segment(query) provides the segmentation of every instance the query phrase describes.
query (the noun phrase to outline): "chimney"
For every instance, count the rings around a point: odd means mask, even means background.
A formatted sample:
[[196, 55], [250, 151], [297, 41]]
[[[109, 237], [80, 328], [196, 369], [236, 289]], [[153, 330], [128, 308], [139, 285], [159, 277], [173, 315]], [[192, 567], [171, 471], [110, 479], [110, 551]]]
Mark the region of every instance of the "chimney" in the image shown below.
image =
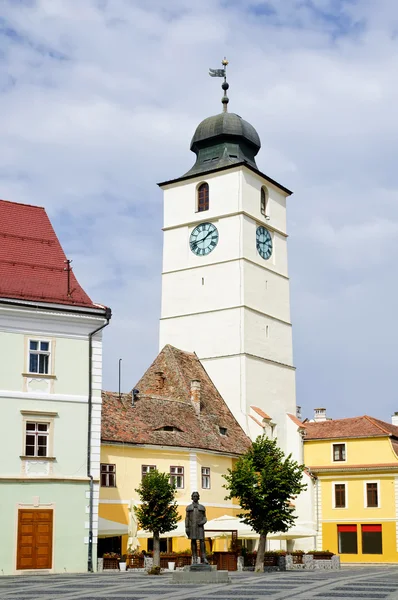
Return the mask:
[[165, 376], [163, 371], [158, 371], [156, 372], [155, 373], [155, 385], [156, 391], [158, 391], [162, 390], [164, 386]]
[[191, 380], [191, 403], [192, 405], [195, 409], [196, 414], [200, 415], [200, 404], [201, 388], [201, 384], [200, 380]]
[[398, 412], [394, 412], [394, 413], [391, 418], [391, 421], [393, 425], [398, 426]]
[[314, 411], [314, 421], [317, 422], [322, 422], [327, 420], [326, 412], [326, 408], [315, 408]]
[[296, 416], [301, 422], [302, 417], [301, 406], [298, 406], [297, 404], [296, 409]]

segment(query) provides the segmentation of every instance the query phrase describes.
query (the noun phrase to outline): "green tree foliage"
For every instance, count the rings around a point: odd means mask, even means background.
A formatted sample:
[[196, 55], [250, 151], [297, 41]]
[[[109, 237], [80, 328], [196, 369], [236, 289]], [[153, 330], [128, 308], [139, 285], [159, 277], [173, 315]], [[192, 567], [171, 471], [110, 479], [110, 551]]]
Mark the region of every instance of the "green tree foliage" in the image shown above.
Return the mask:
[[237, 498], [241, 507], [244, 512], [238, 515], [242, 520], [260, 534], [260, 539], [256, 562], [256, 571], [262, 570], [263, 564], [266, 538], [269, 533], [284, 532], [291, 528], [297, 517], [294, 513], [295, 509], [291, 502], [307, 486], [302, 481], [303, 466], [292, 460], [291, 455], [286, 457], [282, 450], [277, 446], [276, 440], [270, 440], [264, 435], [258, 437], [247, 452], [239, 458], [233, 468], [228, 470], [224, 477], [227, 482], [225, 486], [229, 493], [226, 499]]
[[141, 528], [153, 533], [153, 567], [160, 567], [160, 534], [166, 533], [175, 529], [180, 519], [178, 512], [177, 502], [175, 500], [176, 489], [174, 483], [170, 483], [168, 474], [159, 472], [155, 469], [146, 475], [142, 480], [139, 487], [135, 490], [138, 494], [141, 501], [141, 505], [134, 507], [136, 516]]

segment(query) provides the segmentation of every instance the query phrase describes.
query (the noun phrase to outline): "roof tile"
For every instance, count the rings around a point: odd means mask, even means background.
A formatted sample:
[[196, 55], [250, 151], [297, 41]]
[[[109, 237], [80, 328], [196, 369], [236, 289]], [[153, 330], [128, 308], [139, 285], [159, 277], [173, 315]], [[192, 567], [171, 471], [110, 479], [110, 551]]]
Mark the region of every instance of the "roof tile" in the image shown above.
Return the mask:
[[332, 420], [328, 420], [320, 422], [305, 422], [306, 434], [306, 440], [327, 439], [349, 438], [372, 437], [377, 437], [391, 435], [398, 438], [398, 427], [380, 420], [364, 415], [364, 416], [349, 418]]
[[78, 306], [97, 307], [91, 300], [79, 284], [73, 272], [70, 272], [70, 291], [68, 295], [68, 287], [66, 267], [66, 257], [44, 208], [30, 205], [0, 200], [0, 297], [12, 299], [21, 299], [32, 301], [47, 302]]
[[[245, 452], [250, 445], [250, 441], [232, 414], [199, 360], [195, 354], [181, 351], [167, 344], [134, 388], [139, 389], [139, 395], [133, 408], [131, 394], [123, 394], [120, 400], [117, 393], [103, 391], [102, 424], [102, 441], [198, 448], [239, 455]], [[200, 412], [198, 415], [191, 401], [191, 380], [201, 381], [200, 400]], [[163, 427], [176, 427], [182, 431], [162, 431]], [[227, 435], [220, 434], [220, 427], [227, 429]]]

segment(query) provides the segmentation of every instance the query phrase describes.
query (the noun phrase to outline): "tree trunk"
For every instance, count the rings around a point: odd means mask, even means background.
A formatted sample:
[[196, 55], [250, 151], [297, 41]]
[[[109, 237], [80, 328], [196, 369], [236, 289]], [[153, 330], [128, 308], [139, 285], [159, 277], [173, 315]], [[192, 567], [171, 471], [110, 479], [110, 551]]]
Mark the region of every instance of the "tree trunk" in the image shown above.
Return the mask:
[[267, 534], [260, 534], [260, 538], [257, 553], [255, 568], [255, 572], [263, 572], [264, 570], [264, 556], [266, 544], [266, 538]]
[[153, 567], [160, 567], [160, 537], [158, 532], [153, 532]]

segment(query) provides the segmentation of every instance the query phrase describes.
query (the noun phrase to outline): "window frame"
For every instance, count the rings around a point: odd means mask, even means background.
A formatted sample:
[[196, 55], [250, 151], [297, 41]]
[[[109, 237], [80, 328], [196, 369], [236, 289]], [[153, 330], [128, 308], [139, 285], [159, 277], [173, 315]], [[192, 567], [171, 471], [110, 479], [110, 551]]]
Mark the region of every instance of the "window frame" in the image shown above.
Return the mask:
[[[100, 487], [109, 488], [115, 488], [117, 487], [116, 478], [116, 464], [114, 463], [102, 463], [101, 461], [100, 466]], [[103, 482], [103, 477], [104, 476], [108, 479], [108, 483], [104, 485]], [[103, 470], [103, 467], [113, 467], [113, 471], [109, 470]], [[109, 483], [110, 477], [111, 476], [113, 476], [113, 485]]]
[[[46, 376], [52, 374], [52, 352], [51, 354], [52, 346], [52, 341], [48, 339], [38, 338], [34, 338], [28, 337], [28, 348], [27, 369], [27, 373], [32, 374], [37, 376], [40, 375]], [[40, 372], [40, 356], [48, 356], [47, 367], [47, 372]], [[36, 371], [31, 370], [31, 355], [38, 356], [38, 370]], [[41, 349], [42, 342], [48, 344], [48, 349], [49, 350], [45, 351]], [[39, 347], [38, 350], [31, 349], [31, 343], [37, 343]]]
[[[338, 462], [347, 462], [347, 444], [344, 442], [334, 442], [336, 443], [332, 443], [331, 449], [332, 455], [332, 461], [333, 463]], [[344, 458], [340, 459], [335, 459], [335, 454], [334, 450], [335, 446], [340, 446], [344, 447]]]
[[[383, 535], [382, 524], [374, 524], [368, 523], [366, 524], [361, 524], [361, 550], [362, 554], [371, 555], [383, 555]], [[380, 534], [380, 552], [370, 552], [364, 550], [364, 533], [376, 533]], [[368, 531], [364, 530], [368, 527]], [[372, 532], [372, 528], [374, 528], [373, 530]], [[366, 543], [366, 537], [365, 540]]]
[[[367, 509], [381, 508], [380, 495], [380, 480], [366, 480], [368, 481], [364, 481], [364, 507]], [[369, 484], [376, 485], [377, 502], [377, 506], [369, 506], [368, 499], [368, 486]]]
[[[348, 487], [347, 482], [341, 481], [336, 481], [338, 482], [333, 482], [332, 489], [332, 503], [333, 509], [341, 510], [342, 509], [347, 509], [348, 507]], [[340, 486], [343, 485], [345, 489], [344, 490], [344, 498], [345, 502], [344, 506], [337, 506], [336, 497], [336, 486]]]
[[[338, 554], [345, 554], [358, 555], [358, 524], [346, 524], [337, 524], [337, 540]], [[342, 552], [342, 548], [340, 534], [345, 532], [350, 533], [355, 533], [356, 537], [356, 552]], [[352, 528], [352, 531], [348, 530], [348, 528]], [[345, 527], [346, 531], [343, 530]]]
[[[57, 412], [33, 411], [25, 410], [21, 410], [22, 420], [22, 452], [20, 458], [24, 460], [43, 460], [45, 461], [54, 460], [54, 455], [53, 451], [54, 443], [54, 419], [59, 416]], [[26, 455], [26, 449], [27, 423], [45, 424], [48, 426], [47, 433], [47, 453], [45, 456], [33, 455]]]
[[[169, 477], [170, 475], [170, 482], [172, 482], [172, 479], [175, 478], [175, 487], [177, 490], [181, 489], [185, 489], [185, 477], [184, 468], [185, 467], [181, 466], [172, 465], [170, 468]], [[183, 485], [179, 486], [177, 484], [177, 478], [180, 477]], [[181, 472], [177, 472], [173, 473], [171, 469], [177, 469], [175, 470], [181, 469]]]
[[[209, 210], [209, 185], [207, 181], [203, 181], [198, 184], [196, 191], [196, 212], [205, 212]], [[203, 201], [201, 198], [201, 189], [206, 190], [204, 197]]]
[[[201, 488], [205, 490], [207, 490], [211, 489], [211, 468], [209, 467], [203, 467], [202, 465], [201, 470]], [[203, 483], [204, 483], [204, 479], [205, 477], [208, 481], [208, 486], [204, 486]], [[208, 471], [208, 474], [207, 472], [203, 471]]]
[[266, 218], [269, 217], [268, 211], [269, 203], [269, 192], [267, 187], [263, 185], [261, 188], [260, 193], [260, 214]]
[[[142, 480], [151, 472], [155, 470], [156, 470], [156, 465], [141, 465], [141, 480]], [[150, 470], [145, 470], [144, 472], [144, 469], [148, 469]]]

